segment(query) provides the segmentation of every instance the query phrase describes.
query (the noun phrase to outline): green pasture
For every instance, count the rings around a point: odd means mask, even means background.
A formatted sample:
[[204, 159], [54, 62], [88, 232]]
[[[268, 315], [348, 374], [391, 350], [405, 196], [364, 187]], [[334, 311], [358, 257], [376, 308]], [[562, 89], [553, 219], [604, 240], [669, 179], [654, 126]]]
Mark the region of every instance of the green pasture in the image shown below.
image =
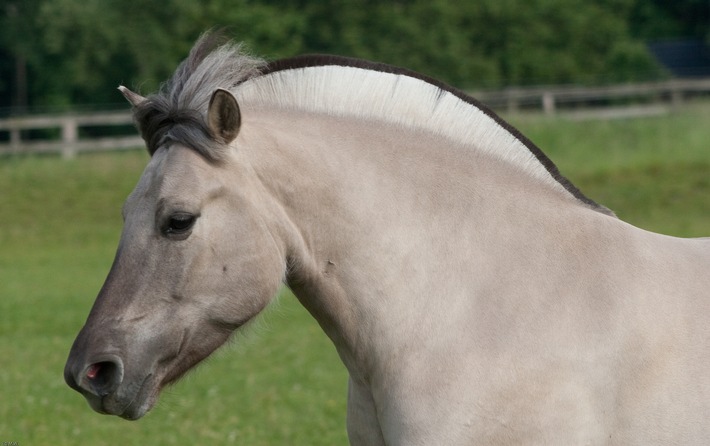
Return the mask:
[[[0, 158], [0, 442], [17, 442], [21, 445], [182, 445], [186, 444], [305, 445], [346, 445], [345, 422], [346, 374], [327, 338], [287, 291], [271, 309], [200, 368], [163, 394], [160, 404], [145, 418], [134, 423], [93, 413], [80, 395], [66, 387], [62, 379], [63, 364], [74, 337], [82, 324], [110, 266], [121, 228], [120, 207], [147, 162], [147, 154], [134, 152], [83, 155], [68, 161], [49, 156]], [[696, 105], [666, 116], [630, 120], [574, 122], [559, 118], [516, 116], [511, 120], [558, 164], [563, 173], [594, 199], [613, 209], [620, 217], [640, 227], [679, 236], [710, 236], [710, 105]]]

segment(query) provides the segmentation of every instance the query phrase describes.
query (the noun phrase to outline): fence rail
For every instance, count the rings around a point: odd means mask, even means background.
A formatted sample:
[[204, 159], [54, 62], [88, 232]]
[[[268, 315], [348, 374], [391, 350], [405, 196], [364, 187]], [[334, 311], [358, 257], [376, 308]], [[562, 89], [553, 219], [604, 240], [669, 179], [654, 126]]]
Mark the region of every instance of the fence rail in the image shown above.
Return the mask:
[[515, 112], [525, 109], [540, 109], [547, 114], [553, 114], [570, 107], [577, 107], [588, 108], [599, 102], [606, 106], [611, 101], [641, 101], [654, 104], [666, 103], [676, 106], [681, 104], [686, 98], [710, 94], [710, 78], [700, 78], [696, 79], [678, 79], [659, 82], [653, 82], [592, 87], [560, 86], [524, 88], [514, 87], [496, 91], [480, 91], [472, 93], [476, 98], [493, 109]]
[[[689, 97], [710, 96], [710, 78], [703, 78], [595, 87], [562, 86], [525, 88], [509, 88], [497, 91], [483, 91], [473, 92], [473, 96], [493, 109], [513, 113], [525, 110], [542, 110], [544, 114], [573, 113], [577, 116], [609, 118], [616, 117], [641, 116], [666, 111], [668, 106], [676, 107]], [[129, 111], [51, 116], [31, 116], [0, 119], [0, 155], [9, 154], [57, 152], [68, 159], [83, 151], [95, 151], [142, 147], [145, 143], [134, 133], [129, 136], [90, 136], [91, 132], [81, 132], [81, 128], [121, 126], [130, 126], [133, 120]], [[27, 131], [55, 129], [42, 139], [30, 138], [23, 136]], [[626, 104], [619, 110], [619, 103]], [[590, 107], [597, 110], [590, 114]], [[610, 104], [617, 108], [609, 108]]]
[[[93, 151], [143, 147], [143, 140], [134, 132], [129, 136], [117, 136], [81, 137], [80, 129], [94, 127], [131, 126], [133, 122], [131, 112], [125, 112], [103, 112], [91, 114], [80, 114], [49, 116], [32, 116], [9, 118], [0, 120], [0, 133], [4, 132], [9, 134], [8, 143], [0, 143], [0, 154], [40, 153], [53, 152], [60, 152], [64, 158], [70, 158], [82, 151]], [[42, 139], [23, 139], [23, 131], [38, 130], [53, 130], [59, 130], [59, 138], [49, 136]]]

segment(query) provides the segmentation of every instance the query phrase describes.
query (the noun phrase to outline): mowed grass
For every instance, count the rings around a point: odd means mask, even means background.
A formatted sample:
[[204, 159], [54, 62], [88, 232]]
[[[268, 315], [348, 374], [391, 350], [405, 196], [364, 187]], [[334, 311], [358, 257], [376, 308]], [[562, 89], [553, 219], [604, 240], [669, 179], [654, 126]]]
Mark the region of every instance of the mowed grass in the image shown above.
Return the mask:
[[[54, 157], [1, 158], [0, 163], [0, 365], [0, 441], [15, 441], [23, 445], [205, 444], [292, 445], [347, 445], [345, 430], [346, 374], [332, 346], [318, 326], [287, 291], [267, 313], [193, 373], [163, 394], [159, 405], [145, 418], [134, 423], [93, 413], [80, 395], [66, 387], [62, 377], [63, 365], [72, 342], [84, 320], [110, 266], [121, 229], [120, 207], [147, 163], [147, 154], [136, 152], [84, 155], [68, 162]], [[631, 120], [575, 122], [541, 117], [517, 116], [510, 120], [543, 149], [559, 166], [563, 173], [591, 197], [613, 209], [622, 218], [640, 227], [679, 236], [710, 236], [710, 106], [698, 105], [667, 116]]]

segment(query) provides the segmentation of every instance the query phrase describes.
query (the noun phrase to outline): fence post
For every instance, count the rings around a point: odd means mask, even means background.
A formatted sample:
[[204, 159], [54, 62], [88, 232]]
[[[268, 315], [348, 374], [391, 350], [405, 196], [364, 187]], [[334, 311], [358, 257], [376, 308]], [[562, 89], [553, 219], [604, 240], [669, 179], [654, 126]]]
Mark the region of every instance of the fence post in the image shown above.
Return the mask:
[[519, 103], [518, 96], [519, 96], [517, 88], [507, 88], [506, 91], [506, 99], [507, 111], [510, 113], [515, 113], [519, 112], [520, 106], [519, 108]]
[[70, 159], [75, 157], [77, 149], [76, 145], [78, 138], [78, 127], [76, 119], [73, 117], [67, 117], [62, 120], [62, 157], [65, 159]]
[[543, 110], [546, 115], [554, 115], [556, 107], [555, 102], [554, 96], [552, 92], [547, 91], [542, 94], [542, 102]]
[[12, 128], [10, 131], [10, 149], [12, 153], [19, 153], [21, 149], [21, 130], [18, 128]]
[[672, 107], [678, 108], [682, 105], [683, 99], [683, 92], [675, 81], [669, 83], [670, 87], [670, 91], [671, 103]]

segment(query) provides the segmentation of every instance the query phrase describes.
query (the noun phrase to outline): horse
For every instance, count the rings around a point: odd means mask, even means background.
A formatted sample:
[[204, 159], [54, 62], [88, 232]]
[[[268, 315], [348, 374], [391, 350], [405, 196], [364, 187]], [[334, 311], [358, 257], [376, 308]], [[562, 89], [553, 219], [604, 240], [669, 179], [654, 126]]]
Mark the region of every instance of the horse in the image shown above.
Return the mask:
[[267, 62], [246, 53], [240, 44], [209, 32], [201, 36], [172, 76], [157, 92], [146, 97], [120, 86], [152, 158], [123, 208], [124, 226], [112, 267], [69, 354], [64, 373], [67, 384], [82, 394], [95, 411], [135, 421], [154, 407], [161, 390], [206, 358], [266, 307], [285, 283], [332, 341], [349, 374], [346, 427], [352, 445], [587, 444], [710, 444], [710, 240], [677, 238], [645, 231], [620, 220], [613, 212], [582, 194], [538, 147], [474, 98], [441, 82], [402, 68], [337, 56], [304, 56]]

